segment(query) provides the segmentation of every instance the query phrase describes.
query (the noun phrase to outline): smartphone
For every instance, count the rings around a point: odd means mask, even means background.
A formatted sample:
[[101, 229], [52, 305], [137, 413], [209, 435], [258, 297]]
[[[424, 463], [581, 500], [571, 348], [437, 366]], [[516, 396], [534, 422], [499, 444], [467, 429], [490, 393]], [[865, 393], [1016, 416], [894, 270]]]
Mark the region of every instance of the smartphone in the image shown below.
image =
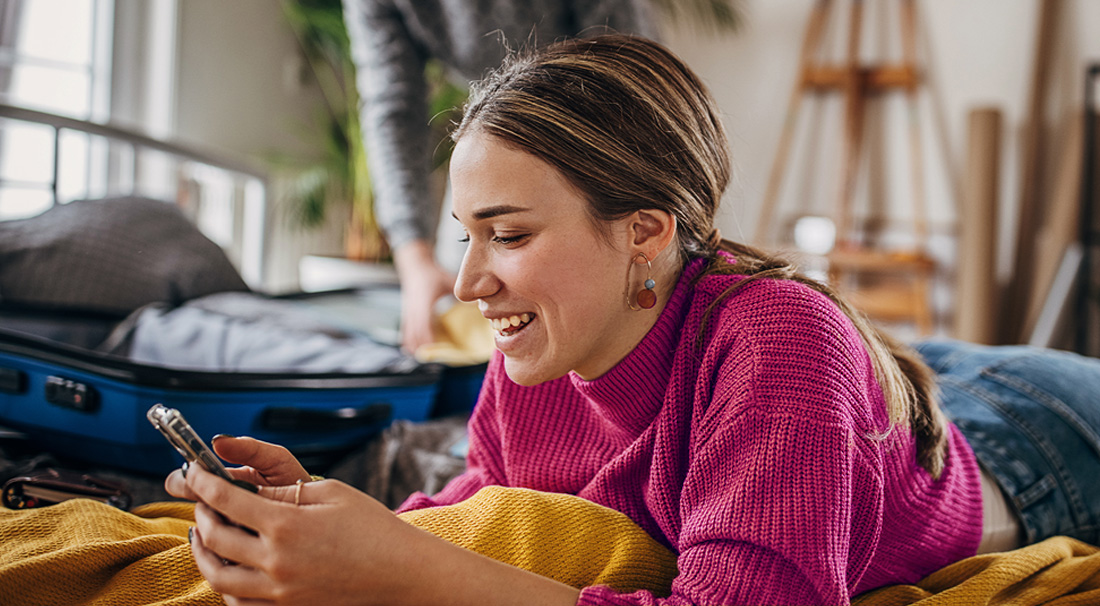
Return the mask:
[[195, 432], [178, 410], [157, 403], [147, 411], [147, 417], [152, 425], [158, 429], [181, 455], [191, 464], [200, 465], [206, 470], [238, 486], [257, 493], [259, 488], [249, 482], [233, 478], [217, 456]]

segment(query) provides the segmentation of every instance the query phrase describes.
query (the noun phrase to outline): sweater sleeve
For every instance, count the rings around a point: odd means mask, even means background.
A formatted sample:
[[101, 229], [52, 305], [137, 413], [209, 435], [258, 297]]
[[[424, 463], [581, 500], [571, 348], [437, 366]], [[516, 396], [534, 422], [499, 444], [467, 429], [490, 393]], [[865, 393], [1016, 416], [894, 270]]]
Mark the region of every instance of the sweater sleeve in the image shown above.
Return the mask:
[[499, 382], [504, 371], [502, 357], [498, 351], [490, 361], [476, 406], [468, 424], [469, 446], [466, 471], [453, 479], [437, 494], [429, 496], [421, 492], [413, 493], [396, 511], [401, 512], [428, 507], [456, 504], [472, 496], [485, 486], [498, 485], [507, 485], [503, 461], [497, 411]]
[[429, 192], [432, 147], [427, 102], [428, 91], [424, 75], [426, 52], [416, 44], [399, 9], [389, 0], [345, 0], [344, 5], [345, 20], [356, 70], [356, 80], [361, 102], [361, 121], [374, 194], [376, 218], [391, 247], [396, 248], [413, 239], [433, 240], [438, 219], [438, 202]]
[[[881, 391], [868, 378], [871, 364], [853, 327], [823, 296], [796, 293], [801, 300], [781, 310], [783, 292], [768, 295], [768, 313], [744, 310], [735, 330], [720, 329], [704, 356], [697, 393], [709, 394], [710, 401], [694, 405], [687, 471], [679, 501], [678, 571], [670, 596], [662, 598], [647, 593], [617, 594], [604, 586], [584, 589], [579, 604], [848, 604], [850, 592], [866, 566], [881, 528], [882, 495], [881, 456], [870, 429], [874, 426], [873, 406], [881, 404]], [[748, 288], [738, 295], [744, 296], [758, 289]]]

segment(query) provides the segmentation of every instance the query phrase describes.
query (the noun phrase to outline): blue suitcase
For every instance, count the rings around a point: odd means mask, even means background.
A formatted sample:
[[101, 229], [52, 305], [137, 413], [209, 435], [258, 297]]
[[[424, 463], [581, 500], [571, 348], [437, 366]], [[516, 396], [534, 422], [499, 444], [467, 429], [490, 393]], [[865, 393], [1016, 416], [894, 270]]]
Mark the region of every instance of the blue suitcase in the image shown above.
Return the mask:
[[[310, 470], [322, 470], [346, 452], [360, 446], [395, 419], [420, 420], [472, 410], [486, 365], [453, 368], [435, 364], [413, 364], [399, 371], [355, 373], [343, 372], [215, 372], [173, 369], [135, 362], [53, 339], [50, 328], [73, 339], [73, 326], [82, 326], [89, 343], [99, 340], [106, 328], [96, 328], [95, 318], [69, 317], [59, 329], [56, 320], [14, 330], [0, 322], [0, 424], [23, 432], [44, 450], [90, 464], [161, 475], [180, 464], [180, 457], [144, 417], [147, 409], [157, 402], [181, 411], [200, 436], [208, 440], [215, 434], [246, 435], [287, 446]], [[100, 323], [111, 326], [113, 318]]]

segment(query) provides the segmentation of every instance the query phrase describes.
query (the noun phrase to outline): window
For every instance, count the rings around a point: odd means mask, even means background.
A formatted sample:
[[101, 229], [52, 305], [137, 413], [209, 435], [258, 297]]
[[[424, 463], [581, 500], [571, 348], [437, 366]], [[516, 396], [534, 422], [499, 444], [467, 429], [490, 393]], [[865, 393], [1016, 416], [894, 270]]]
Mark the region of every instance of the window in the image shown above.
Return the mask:
[[178, 0], [0, 0], [0, 221], [30, 218], [71, 200], [136, 195], [174, 203], [229, 255], [248, 284], [260, 286], [264, 273], [268, 186], [266, 173], [248, 163], [208, 153], [173, 142], [176, 57], [179, 5]]
[[[111, 51], [111, 36], [114, 0], [0, 0], [0, 103], [86, 120], [104, 121], [109, 113]], [[69, 197], [102, 187], [103, 164], [106, 160], [106, 144], [86, 135], [63, 131], [58, 136], [50, 126], [0, 119], [0, 219], [27, 217], [45, 211], [58, 198]], [[66, 160], [60, 164], [55, 185], [53, 169], [41, 159], [54, 157], [54, 145]]]

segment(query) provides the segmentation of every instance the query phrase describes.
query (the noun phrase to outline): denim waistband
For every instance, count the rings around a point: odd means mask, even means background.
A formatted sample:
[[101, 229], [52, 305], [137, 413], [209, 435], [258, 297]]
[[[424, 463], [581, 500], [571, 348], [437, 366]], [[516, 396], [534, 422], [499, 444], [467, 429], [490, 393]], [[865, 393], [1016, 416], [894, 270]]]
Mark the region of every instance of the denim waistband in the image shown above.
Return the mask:
[[950, 341], [927, 341], [915, 346], [937, 374], [942, 408], [966, 438], [982, 466], [994, 476], [1020, 518], [1029, 544], [1054, 535], [1067, 535], [1095, 544], [1100, 535], [1100, 361], [1065, 352], [1020, 346], [990, 347]]

